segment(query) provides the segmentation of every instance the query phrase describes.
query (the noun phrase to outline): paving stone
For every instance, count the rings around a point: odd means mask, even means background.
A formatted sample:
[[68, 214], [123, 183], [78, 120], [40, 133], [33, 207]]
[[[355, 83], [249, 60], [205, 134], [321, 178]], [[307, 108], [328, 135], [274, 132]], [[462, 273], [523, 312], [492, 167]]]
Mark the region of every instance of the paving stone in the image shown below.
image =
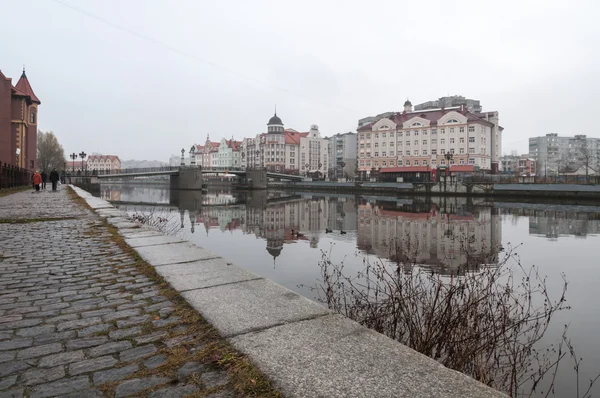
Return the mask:
[[129, 309], [127, 310], [119, 311], [109, 314], [103, 316], [102, 318], [104, 322], [108, 322], [113, 321], [119, 319], [128, 318], [134, 316], [136, 316], [140, 314], [140, 310], [138, 309]]
[[135, 342], [138, 344], [144, 344], [157, 341], [162, 340], [162, 338], [168, 334], [166, 331], [158, 331], [150, 334], [134, 338]]
[[128, 380], [122, 383], [116, 388], [115, 393], [115, 398], [124, 397], [136, 394], [144, 390], [144, 389], [167, 383], [171, 380], [169, 378], [161, 377], [147, 377], [149, 378], [134, 379]]
[[63, 378], [65, 375], [65, 371], [63, 366], [57, 366], [57, 367], [46, 369], [30, 369], [26, 371], [23, 375], [23, 379], [24, 383], [28, 386], [51, 382]]
[[198, 390], [197, 386], [190, 384], [186, 385], [176, 386], [164, 388], [153, 392], [148, 395], [149, 398], [182, 398], [193, 393]]
[[119, 357], [121, 361], [130, 362], [153, 354], [157, 352], [157, 348], [153, 344], [146, 345], [140, 346], [121, 352]]
[[79, 319], [57, 324], [57, 330], [60, 331], [76, 329], [82, 328], [90, 326], [101, 323], [102, 319], [99, 317], [90, 317], [92, 318]]
[[204, 365], [197, 362], [188, 362], [178, 369], [177, 374], [179, 380], [182, 381], [186, 380], [190, 376], [195, 373], [203, 373], [206, 368]]
[[78, 339], [70, 340], [66, 343], [67, 350], [75, 350], [100, 345], [105, 343], [109, 340], [107, 336], [98, 336], [96, 337], [91, 337]]
[[55, 342], [68, 340], [73, 338], [77, 336], [77, 331], [63, 331], [65, 332], [60, 332], [48, 334], [37, 336], [34, 338], [36, 344], [45, 344]]
[[178, 336], [164, 341], [165, 345], [169, 348], [171, 348], [184, 344], [192, 342], [194, 340], [194, 336], [190, 335], [184, 335], [182, 336]]
[[4, 377], [20, 372], [29, 368], [31, 366], [27, 363], [22, 361], [8, 361], [10, 362], [5, 362], [0, 365], [0, 377]]
[[52, 344], [41, 345], [28, 348], [19, 351], [17, 355], [17, 359], [27, 359], [56, 353], [62, 351], [63, 347], [61, 343], [50, 343]]
[[104, 308], [102, 309], [94, 310], [92, 311], [82, 312], [81, 315], [82, 318], [94, 317], [106, 315], [114, 312], [115, 310], [111, 308]]
[[0, 392], [0, 398], [22, 398], [24, 395], [24, 389], [22, 388], [11, 389], [13, 390], [4, 391]]
[[0, 363], [1, 363], [14, 360], [14, 359], [16, 356], [16, 351], [8, 351], [4, 352], [0, 352]]
[[228, 383], [227, 373], [223, 371], [216, 371], [214, 372], [209, 372], [201, 374], [201, 380], [204, 386], [209, 389], [219, 387], [224, 385]]
[[166, 355], [161, 354], [149, 358], [144, 361], [144, 366], [148, 369], [153, 369], [158, 367], [165, 363], [166, 363], [167, 359], [168, 359]]
[[76, 351], [70, 351], [51, 355], [41, 358], [38, 364], [39, 367], [46, 368], [62, 365], [83, 360], [84, 358], [84, 354], [82, 350]]
[[12, 337], [12, 333], [10, 332], [0, 332], [0, 341], [3, 340], [8, 339]]
[[153, 326], [158, 328], [167, 326], [178, 323], [181, 321], [179, 317], [175, 316], [165, 319], [161, 319], [152, 321]]
[[163, 318], [167, 317], [168, 316], [175, 311], [175, 309], [170, 307], [166, 307], [159, 310], [159, 316]]
[[110, 339], [115, 340], [122, 339], [128, 337], [134, 336], [142, 333], [142, 328], [140, 327], [132, 327], [134, 328], [122, 329], [114, 330], [109, 333], [109, 335]]
[[107, 331], [108, 330], [112, 327], [110, 324], [97, 324], [99, 325], [94, 325], [83, 329], [78, 331], [77, 330], [77, 335], [80, 337], [88, 336]]
[[[17, 375], [13, 375], [5, 378], [0, 379], [0, 390], [4, 390], [15, 385], [18, 377]], [[2, 392], [0, 392], [0, 397], [2, 396]]]
[[42, 319], [36, 318], [32, 319], [25, 319], [8, 322], [0, 323], [0, 330], [16, 329], [28, 327], [37, 325], [41, 323], [42, 323]]
[[79, 362], [73, 363], [69, 365], [69, 375], [76, 375], [84, 373], [91, 372], [111, 367], [115, 365], [118, 361], [113, 357], [109, 356], [102, 357], [86, 360]]
[[90, 387], [89, 377], [85, 376], [78, 376], [80, 377], [68, 378], [41, 385], [33, 389], [30, 395], [30, 398], [42, 398], [51, 397], [73, 393], [83, 390], [88, 390]]
[[15, 338], [11, 340], [0, 341], [0, 351], [11, 350], [28, 347], [32, 345], [33, 343], [33, 339], [29, 338]]
[[88, 350], [88, 355], [91, 357], [103, 356], [108, 354], [112, 354], [130, 349], [132, 346], [131, 342], [127, 341], [119, 341], [113, 342], [108, 343], [92, 348]]
[[41, 335], [51, 333], [56, 331], [56, 325], [41, 325], [39, 326], [35, 326], [33, 327], [20, 329], [15, 332], [17, 336], [25, 337], [29, 337]]
[[141, 315], [139, 316], [134, 316], [127, 319], [117, 321], [117, 326], [120, 328], [127, 328], [127, 327], [139, 325], [147, 322], [151, 320], [151, 316], [149, 315]]
[[139, 370], [139, 365], [136, 363], [119, 368], [116, 368], [104, 371], [96, 372], [93, 375], [93, 381], [94, 385], [101, 385], [105, 383], [112, 382], [124, 379], [128, 377], [133, 374]]

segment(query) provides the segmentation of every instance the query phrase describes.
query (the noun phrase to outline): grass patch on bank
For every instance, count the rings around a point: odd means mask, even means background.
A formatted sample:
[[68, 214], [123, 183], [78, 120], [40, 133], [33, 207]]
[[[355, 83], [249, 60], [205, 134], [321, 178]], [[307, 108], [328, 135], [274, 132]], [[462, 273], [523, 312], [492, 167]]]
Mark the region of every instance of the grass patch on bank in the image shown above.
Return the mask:
[[70, 220], [77, 219], [77, 217], [50, 217], [48, 218], [42, 218], [20, 219], [0, 219], [0, 224], [24, 224], [41, 222], [58, 221]]
[[2, 197], [10, 195], [16, 193], [25, 191], [32, 190], [32, 186], [28, 185], [29, 186], [25, 186], [13, 188], [9, 188], [0, 190], [0, 197]]

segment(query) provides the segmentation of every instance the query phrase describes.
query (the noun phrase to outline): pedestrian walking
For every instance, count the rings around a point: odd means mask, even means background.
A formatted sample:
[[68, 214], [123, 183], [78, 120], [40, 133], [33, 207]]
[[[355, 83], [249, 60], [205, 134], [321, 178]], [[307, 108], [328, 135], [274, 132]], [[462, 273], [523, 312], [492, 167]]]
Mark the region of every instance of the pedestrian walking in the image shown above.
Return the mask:
[[50, 180], [52, 184], [52, 191], [56, 191], [57, 189], [57, 184], [60, 177], [58, 172], [57, 172], [55, 168], [54, 167], [50, 174]]
[[40, 191], [40, 186], [42, 183], [42, 178], [39, 172], [37, 171], [36, 171], [33, 177], [33, 184], [37, 193], [38, 192]]
[[46, 185], [48, 177], [47, 173], [44, 171], [43, 170], [41, 174], [42, 182], [41, 189], [46, 189]]

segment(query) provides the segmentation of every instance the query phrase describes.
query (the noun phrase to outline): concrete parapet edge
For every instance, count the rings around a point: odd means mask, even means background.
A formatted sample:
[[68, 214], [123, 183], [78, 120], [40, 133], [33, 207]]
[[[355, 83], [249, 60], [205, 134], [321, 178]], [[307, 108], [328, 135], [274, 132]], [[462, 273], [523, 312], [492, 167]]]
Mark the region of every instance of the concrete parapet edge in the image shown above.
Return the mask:
[[234, 265], [204, 249], [135, 223], [125, 214], [106, 202], [77, 187], [72, 187], [98, 215], [111, 221], [134, 250], [156, 269], [175, 290], [242, 353], [246, 354], [286, 397], [442, 397], [482, 397], [499, 398], [505, 395], [463, 374], [447, 368], [435, 361], [381, 334], [366, 328], [353, 321], [332, 313], [318, 304], [286, 288]]

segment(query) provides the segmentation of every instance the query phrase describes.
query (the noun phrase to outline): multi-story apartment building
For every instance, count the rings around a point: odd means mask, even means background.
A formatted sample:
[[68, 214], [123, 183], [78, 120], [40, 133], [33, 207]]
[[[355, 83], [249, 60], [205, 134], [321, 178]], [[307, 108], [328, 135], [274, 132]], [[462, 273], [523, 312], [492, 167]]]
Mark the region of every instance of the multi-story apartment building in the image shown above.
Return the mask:
[[328, 138], [329, 142], [329, 160], [330, 164], [329, 173], [329, 177], [340, 177], [351, 178], [355, 177], [355, 171], [357, 167], [357, 134], [352, 132], [341, 134], [337, 134]]
[[34, 171], [37, 166], [37, 146], [38, 107], [41, 103], [35, 94], [24, 71], [16, 85], [12, 86], [12, 79], [8, 78], [0, 71], [0, 162]]
[[536, 161], [532, 158], [527, 155], [506, 155], [501, 157], [501, 165], [500, 169], [503, 174], [510, 174], [522, 176], [535, 176], [537, 172], [536, 165]]
[[[406, 100], [403, 112], [380, 118], [358, 128], [358, 170], [362, 177], [368, 177], [374, 169], [383, 172], [390, 168], [399, 173], [415, 170], [426, 173], [441, 166], [465, 165], [464, 169], [487, 171], [494, 173], [498, 170], [499, 156], [501, 152], [501, 139], [502, 129], [499, 125], [499, 116], [497, 111], [478, 113], [470, 112], [465, 105], [454, 107], [413, 111], [411, 102]], [[446, 154], [452, 157], [447, 165]]]
[[207, 169], [221, 170], [238, 169], [242, 168], [242, 150], [241, 152], [242, 141], [229, 140], [223, 139], [219, 142], [211, 142], [208, 135], [204, 146], [194, 144], [190, 150], [191, 165], [200, 166]]
[[479, 100], [469, 99], [458, 95], [452, 96], [442, 97], [437, 100], [424, 102], [425, 103], [418, 104], [414, 106], [415, 111], [418, 111], [430, 109], [447, 108], [459, 106], [463, 105], [467, 107], [468, 111], [474, 113], [479, 113], [483, 110]]
[[576, 135], [573, 137], [558, 136], [555, 132], [544, 136], [529, 138], [529, 157], [535, 160], [537, 164], [538, 175], [549, 175], [564, 174], [582, 167], [586, 166], [595, 170], [599, 170], [600, 162], [600, 138], [592, 138], [585, 135]]
[[87, 167], [88, 171], [95, 172], [93, 171], [103, 172], [119, 170], [121, 169], [121, 162], [118, 156], [110, 155], [89, 155], [87, 162]]
[[299, 154], [300, 152], [300, 174], [304, 174], [308, 175], [315, 174], [320, 177], [326, 174], [329, 169], [329, 140], [322, 138], [317, 125], [312, 125], [307, 135], [300, 137]]

